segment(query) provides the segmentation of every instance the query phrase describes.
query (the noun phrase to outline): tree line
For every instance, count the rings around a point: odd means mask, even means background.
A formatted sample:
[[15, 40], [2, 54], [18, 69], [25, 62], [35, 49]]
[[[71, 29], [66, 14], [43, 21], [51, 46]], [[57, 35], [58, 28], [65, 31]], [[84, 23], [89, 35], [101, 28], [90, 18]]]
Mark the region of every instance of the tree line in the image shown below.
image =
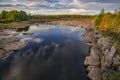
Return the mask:
[[117, 11], [116, 9], [114, 13], [107, 12], [109, 13], [105, 13], [104, 9], [102, 9], [100, 14], [96, 16], [95, 17], [95, 27], [107, 35], [112, 36], [115, 41], [119, 41], [120, 39], [120, 10], [118, 9]]
[[12, 22], [25, 21], [32, 19], [68, 19], [66, 18], [70, 19], [74, 19], [72, 18], [76, 19], [80, 19], [84, 18], [91, 19], [95, 16], [87, 15], [32, 15], [28, 14], [24, 11], [16, 11], [18, 10], [7, 11], [3, 10], [0, 15], [0, 21], [1, 23]]
[[72, 19], [70, 18], [74, 19], [72, 18], [76, 19], [87, 18], [93, 18], [93, 16], [89, 15], [32, 15], [31, 18], [34, 19], [68, 19], [66, 18]]
[[0, 15], [0, 21], [1, 23], [12, 22], [25, 21], [29, 19], [29, 15], [26, 15], [28, 14], [24, 11], [16, 11], [18, 10], [7, 11], [3, 10]]

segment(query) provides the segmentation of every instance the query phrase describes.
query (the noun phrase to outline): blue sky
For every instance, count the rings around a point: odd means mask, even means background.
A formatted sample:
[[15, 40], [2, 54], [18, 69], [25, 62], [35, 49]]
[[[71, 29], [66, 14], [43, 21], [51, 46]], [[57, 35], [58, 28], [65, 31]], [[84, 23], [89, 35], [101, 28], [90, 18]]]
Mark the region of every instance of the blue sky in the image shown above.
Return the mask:
[[44, 14], [48, 15], [53, 14], [95, 14], [99, 13], [102, 8], [103, 8], [107, 11], [111, 11], [112, 12], [116, 9], [120, 8], [120, 0], [0, 0], [0, 11], [5, 10], [15, 10], [13, 9], [20, 10], [24, 10], [29, 13], [34, 14]]

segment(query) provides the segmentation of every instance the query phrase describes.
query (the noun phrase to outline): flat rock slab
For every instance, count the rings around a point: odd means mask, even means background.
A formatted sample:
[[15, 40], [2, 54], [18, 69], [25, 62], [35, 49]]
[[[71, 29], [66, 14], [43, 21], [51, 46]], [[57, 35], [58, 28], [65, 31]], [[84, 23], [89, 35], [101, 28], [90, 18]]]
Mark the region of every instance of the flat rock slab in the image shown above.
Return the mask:
[[20, 42], [21, 38], [12, 36], [13, 37], [4, 37], [0, 38], [0, 59], [4, 58], [5, 56], [6, 55], [11, 52], [14, 51], [15, 51], [23, 47], [26, 43], [27, 42], [21, 41]]

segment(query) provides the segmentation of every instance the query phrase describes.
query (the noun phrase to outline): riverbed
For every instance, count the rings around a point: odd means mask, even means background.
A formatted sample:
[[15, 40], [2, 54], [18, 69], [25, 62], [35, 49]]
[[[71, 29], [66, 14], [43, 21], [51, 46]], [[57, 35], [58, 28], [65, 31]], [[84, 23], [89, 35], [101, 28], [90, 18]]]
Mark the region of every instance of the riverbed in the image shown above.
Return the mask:
[[84, 28], [68, 26], [58, 25], [33, 25], [27, 28], [24, 29], [24, 28], [16, 30], [16, 37], [22, 37], [21, 41], [24, 41], [28, 43], [28, 44], [21, 49], [12, 53], [10, 56], [0, 63], [0, 80], [87, 80], [87, 75], [86, 70], [84, 66], [84, 61], [86, 56], [90, 54], [88, 52], [89, 50], [89, 46], [85, 43], [89, 42], [85, 40], [83, 36], [85, 30]]

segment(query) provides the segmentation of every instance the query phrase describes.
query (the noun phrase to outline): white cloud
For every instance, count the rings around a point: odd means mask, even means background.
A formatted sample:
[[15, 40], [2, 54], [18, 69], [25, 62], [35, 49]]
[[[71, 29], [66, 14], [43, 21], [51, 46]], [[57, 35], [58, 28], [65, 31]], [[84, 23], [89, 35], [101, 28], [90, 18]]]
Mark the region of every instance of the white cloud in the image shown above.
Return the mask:
[[18, 10], [24, 10], [33, 14], [95, 14], [99, 12], [102, 8], [106, 9], [108, 11], [113, 11], [115, 9], [120, 7], [120, 1], [104, 0], [3, 0], [1, 1], [0, 2], [0, 10], [6, 9], [7, 10], [17, 9]]

